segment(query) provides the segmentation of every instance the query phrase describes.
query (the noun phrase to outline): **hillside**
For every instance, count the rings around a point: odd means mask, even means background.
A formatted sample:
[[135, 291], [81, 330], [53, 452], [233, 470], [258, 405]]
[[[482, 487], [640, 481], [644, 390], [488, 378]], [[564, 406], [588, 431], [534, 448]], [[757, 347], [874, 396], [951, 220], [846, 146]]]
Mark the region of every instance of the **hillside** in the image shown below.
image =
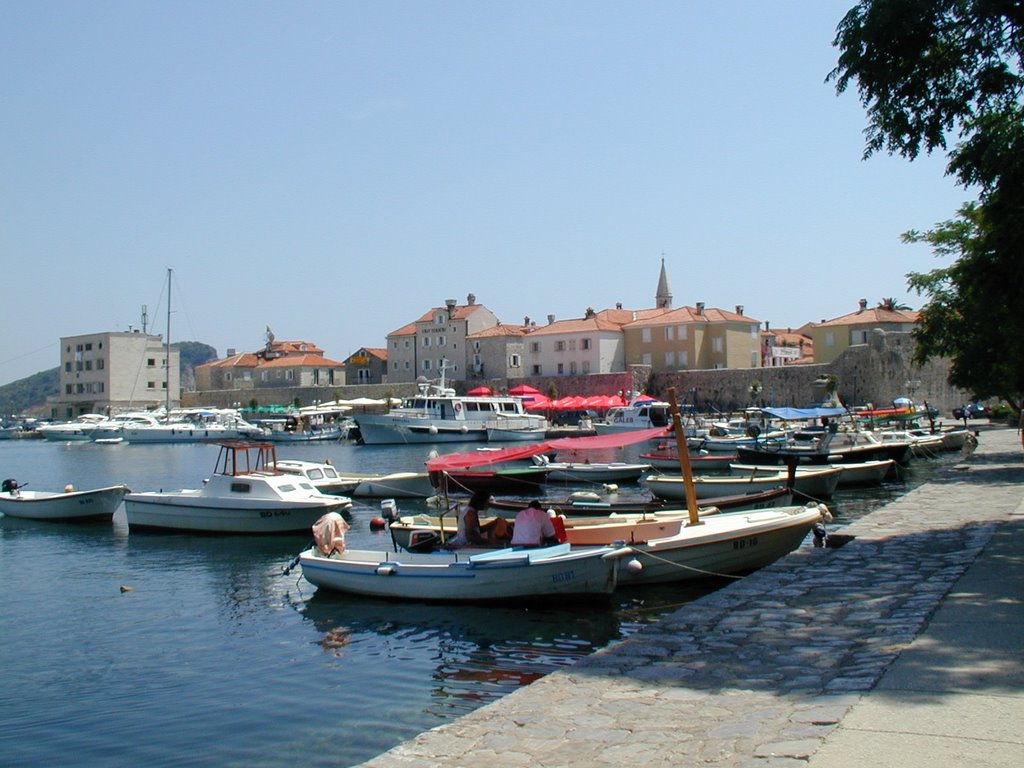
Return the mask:
[[[6, 416], [22, 414], [33, 408], [45, 405], [47, 398], [59, 394], [59, 368], [56, 367], [5, 385], [0, 386], [0, 416]], [[180, 350], [180, 368], [182, 389], [194, 389], [195, 383], [194, 367], [217, 358], [216, 348], [199, 342], [181, 342], [170, 345]]]

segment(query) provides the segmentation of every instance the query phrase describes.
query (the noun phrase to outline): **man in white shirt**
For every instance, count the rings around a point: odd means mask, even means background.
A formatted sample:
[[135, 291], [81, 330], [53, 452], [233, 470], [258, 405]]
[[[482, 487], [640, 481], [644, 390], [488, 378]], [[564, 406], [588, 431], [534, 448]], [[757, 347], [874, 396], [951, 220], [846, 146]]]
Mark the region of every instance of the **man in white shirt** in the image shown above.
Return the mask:
[[542, 507], [540, 501], [534, 500], [516, 515], [511, 543], [512, 547], [536, 547], [558, 543], [552, 521], [548, 514]]

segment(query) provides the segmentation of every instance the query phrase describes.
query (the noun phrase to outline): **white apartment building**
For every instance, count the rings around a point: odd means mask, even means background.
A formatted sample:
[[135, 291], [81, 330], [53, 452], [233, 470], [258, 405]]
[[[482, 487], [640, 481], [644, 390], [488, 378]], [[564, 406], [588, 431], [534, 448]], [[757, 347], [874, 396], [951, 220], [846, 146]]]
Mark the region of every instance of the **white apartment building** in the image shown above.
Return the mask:
[[180, 406], [180, 357], [178, 349], [165, 347], [162, 336], [137, 332], [111, 332], [65, 337], [60, 339], [59, 393], [49, 400], [51, 417], [57, 419], [72, 419], [84, 413], [104, 413], [128, 410], [141, 410], [163, 406], [174, 408]]

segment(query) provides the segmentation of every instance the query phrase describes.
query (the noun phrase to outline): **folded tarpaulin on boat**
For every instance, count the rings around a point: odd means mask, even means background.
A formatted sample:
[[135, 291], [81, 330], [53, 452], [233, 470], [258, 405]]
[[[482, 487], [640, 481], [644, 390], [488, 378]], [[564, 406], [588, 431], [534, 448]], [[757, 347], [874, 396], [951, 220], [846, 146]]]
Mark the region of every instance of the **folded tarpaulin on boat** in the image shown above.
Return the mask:
[[763, 408], [764, 412], [776, 418], [790, 421], [815, 419], [845, 415], [848, 412], [843, 408], [827, 408], [823, 407], [811, 408], [802, 408], [778, 407], [776, 408]]
[[627, 430], [608, 434], [571, 438], [561, 438], [549, 440], [539, 443], [491, 451], [476, 451], [472, 453], [448, 454], [431, 459], [426, 462], [426, 467], [429, 472], [453, 470], [517, 460], [524, 460], [548, 451], [565, 450], [576, 451], [583, 450], [616, 448], [665, 436], [669, 430], [663, 427], [644, 430]]

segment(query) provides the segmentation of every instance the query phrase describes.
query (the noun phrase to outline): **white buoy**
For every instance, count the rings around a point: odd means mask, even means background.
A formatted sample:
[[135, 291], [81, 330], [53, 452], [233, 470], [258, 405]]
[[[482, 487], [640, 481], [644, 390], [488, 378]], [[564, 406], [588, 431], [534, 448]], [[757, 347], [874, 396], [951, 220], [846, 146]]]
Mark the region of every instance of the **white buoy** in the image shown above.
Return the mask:
[[629, 573], [635, 575], [640, 573], [643, 569], [643, 565], [640, 561], [634, 558], [627, 562], [626, 568]]

